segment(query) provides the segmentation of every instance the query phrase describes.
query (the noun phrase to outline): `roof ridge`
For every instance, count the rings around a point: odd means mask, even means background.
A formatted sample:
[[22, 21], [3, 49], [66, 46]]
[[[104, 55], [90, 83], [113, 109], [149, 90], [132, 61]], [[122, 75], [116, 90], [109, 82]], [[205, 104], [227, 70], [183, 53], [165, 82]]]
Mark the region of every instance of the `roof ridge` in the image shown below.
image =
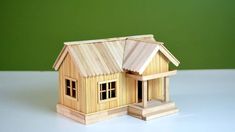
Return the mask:
[[158, 44], [163, 45], [164, 43], [164, 42], [153, 40], [155, 41], [143, 40], [131, 38], [128, 38], [128, 40], [138, 41], [139, 42], [143, 42], [151, 44]]
[[117, 37], [102, 39], [88, 40], [74, 41], [68, 42], [64, 42], [64, 45], [69, 45], [84, 44], [96, 43], [103, 42], [117, 41], [119, 40], [132, 39], [141, 38], [152, 37], [153, 39], [154, 35], [152, 34], [147, 34], [145, 35], [139, 35], [129, 36], [121, 37]]

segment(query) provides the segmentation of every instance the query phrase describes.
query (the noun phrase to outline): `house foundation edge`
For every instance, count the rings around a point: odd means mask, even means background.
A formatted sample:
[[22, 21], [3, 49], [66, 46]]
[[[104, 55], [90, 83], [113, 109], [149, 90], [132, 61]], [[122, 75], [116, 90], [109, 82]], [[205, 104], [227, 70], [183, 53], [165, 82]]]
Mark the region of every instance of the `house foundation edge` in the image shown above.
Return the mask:
[[[134, 109], [130, 106], [127, 105], [111, 109], [100, 111], [92, 113], [86, 114], [70, 108], [58, 103], [56, 106], [56, 112], [66, 117], [76, 121], [82, 124], [87, 125], [97, 123], [97, 122], [113, 118], [113, 117], [117, 117], [125, 115], [128, 115], [142, 120], [146, 121], [160, 117], [170, 115], [179, 112], [179, 110], [177, 107], [173, 107], [173, 109], [169, 111], [162, 111], [161, 113], [161, 111], [156, 114], [152, 114], [153, 115], [149, 117], [145, 117], [143, 111], [139, 110], [139, 111]], [[164, 110], [164, 106], [161, 108]], [[175, 102], [170, 102], [173, 103]], [[154, 113], [154, 111], [152, 112]]]

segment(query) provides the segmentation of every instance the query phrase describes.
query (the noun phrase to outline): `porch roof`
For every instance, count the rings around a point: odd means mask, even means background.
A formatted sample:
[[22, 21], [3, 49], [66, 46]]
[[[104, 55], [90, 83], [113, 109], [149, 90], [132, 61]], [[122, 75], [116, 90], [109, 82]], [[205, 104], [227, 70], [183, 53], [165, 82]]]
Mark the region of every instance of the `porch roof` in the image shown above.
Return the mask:
[[154, 74], [150, 75], [144, 75], [146, 76], [142, 75], [138, 75], [132, 74], [127, 73], [126, 76], [132, 78], [137, 79], [135, 80], [143, 81], [155, 79], [174, 75], [177, 73], [177, 70], [172, 70], [174, 71], [171, 71], [159, 73]]

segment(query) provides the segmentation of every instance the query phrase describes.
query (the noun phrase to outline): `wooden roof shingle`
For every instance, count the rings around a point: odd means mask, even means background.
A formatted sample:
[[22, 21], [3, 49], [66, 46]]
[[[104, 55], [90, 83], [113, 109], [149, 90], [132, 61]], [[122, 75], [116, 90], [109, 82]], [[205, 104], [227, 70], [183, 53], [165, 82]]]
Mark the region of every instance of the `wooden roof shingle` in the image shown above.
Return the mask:
[[179, 65], [179, 61], [164, 47], [162, 42], [156, 42], [153, 37], [153, 35], [141, 35], [137, 36], [133, 36], [116, 38], [93, 40], [83, 41], [66, 42], [64, 47], [53, 66], [57, 71], [63, 61], [65, 54], [70, 53], [80, 72], [80, 75], [86, 77], [95, 76], [114, 73], [121, 72], [124, 70], [128, 70], [136, 72], [142, 74], [145, 69], [154, 56], [160, 50], [171, 62], [177, 66]]

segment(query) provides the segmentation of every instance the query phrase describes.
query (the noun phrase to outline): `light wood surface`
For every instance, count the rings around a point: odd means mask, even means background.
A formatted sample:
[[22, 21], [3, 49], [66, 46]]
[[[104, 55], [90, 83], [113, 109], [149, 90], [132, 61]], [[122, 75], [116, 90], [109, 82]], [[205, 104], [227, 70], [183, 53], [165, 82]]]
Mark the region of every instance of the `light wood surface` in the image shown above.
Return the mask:
[[169, 68], [169, 60], [160, 52], [158, 52], [151, 61], [148, 65], [144, 71], [142, 75], [152, 75], [157, 73], [168, 72]]
[[[58, 113], [60, 113], [68, 117], [83, 123], [86, 124], [95, 122], [110, 117], [124, 114], [128, 111], [121, 108], [138, 102], [138, 80], [142, 81], [142, 108], [148, 108], [148, 101], [157, 100], [164, 102], [169, 102], [169, 76], [176, 74], [176, 71], [169, 71], [169, 61], [176, 65], [179, 64], [178, 60], [164, 47], [162, 42], [155, 41], [152, 35], [147, 35], [145, 36], [137, 36], [99, 40], [71, 42], [66, 43], [55, 63], [54, 68], [59, 71], [59, 78], [60, 82], [59, 93], [59, 104], [57, 108]], [[76, 82], [76, 99], [65, 94], [66, 87], [65, 82], [66, 77]], [[143, 109], [141, 113], [135, 112], [135, 107], [130, 107], [128, 112], [133, 115], [142, 119], [149, 119], [155, 117], [154, 111], [150, 112], [153, 115], [143, 116]], [[115, 96], [111, 97], [111, 91], [109, 94], [110, 81], [115, 81], [115, 88], [111, 88], [115, 91]], [[106, 92], [106, 98], [101, 97], [104, 93], [100, 94], [101, 91]], [[100, 90], [100, 88], [104, 83], [106, 90]]]
[[154, 40], [153, 36], [154, 37], [152, 34], [147, 34], [145, 35], [136, 35], [132, 36], [120, 37], [108, 38], [104, 39], [88, 40], [76, 41], [70, 42], [66, 42], [63, 44], [68, 45], [82, 44], [97, 43], [104, 42], [117, 41], [122, 40], [120, 41], [124, 40], [128, 39], [128, 38], [140, 40], [152, 40], [152, 39]]
[[142, 84], [142, 105], [145, 109], [147, 106], [147, 81], [143, 81]]
[[90, 114], [85, 114], [76, 110], [70, 108], [60, 104], [57, 104], [56, 108], [58, 113], [63, 115], [69, 118], [79, 122], [83, 124], [90, 124], [95, 123], [99, 121], [105, 120], [113, 117], [125, 115], [127, 114], [127, 106], [118, 107], [111, 109], [101, 111], [92, 113]]
[[[125, 37], [123, 37], [127, 39], [108, 39], [107, 41], [103, 40], [98, 41], [94, 40], [81, 42], [71, 43], [67, 43], [63, 49], [55, 62], [54, 67], [57, 71], [66, 55], [68, 51], [69, 52], [75, 63], [79, 71], [80, 76], [84, 77], [88, 77], [101, 75], [115, 73], [119, 72], [123, 72], [123, 69], [139, 73], [140, 74], [147, 74], [154, 66], [148, 63], [154, 63], [158, 60], [155, 59], [160, 59], [158, 62], [161, 67], [157, 66], [155, 67], [162, 68], [162, 67], [167, 69], [167, 67], [161, 65], [166, 65], [168, 62], [168, 60], [178, 67], [179, 62], [160, 42], [154, 41], [153, 35], [147, 36], [149, 35], [145, 36]], [[150, 66], [146, 71], [145, 69]], [[132, 38], [139, 38], [135, 39]]]
[[173, 70], [173, 71], [164, 72], [150, 75], [144, 75], [146, 76], [142, 75], [138, 75], [132, 74], [127, 73], [126, 76], [132, 78], [136, 79], [137, 80], [143, 81], [146, 80], [150, 80], [158, 78], [162, 78], [163, 77], [175, 75], [177, 72], [177, 70]]
[[156, 118], [161, 116], [165, 116], [168, 115], [173, 114], [179, 111], [177, 107], [176, 107], [174, 102], [162, 102], [155, 100], [151, 100], [153, 101], [149, 101], [147, 106], [143, 108], [142, 105], [143, 104], [135, 103], [137, 104], [132, 104], [128, 106], [128, 114], [134, 117], [144, 120], [148, 120]]
[[[60, 84], [59, 91], [59, 103], [60, 103], [66, 106], [74, 109], [80, 111], [85, 112], [84, 107], [83, 108], [85, 94], [81, 94], [81, 92], [84, 92], [82, 88], [81, 90], [81, 84], [80, 79], [79, 72], [76, 67], [75, 64], [72, 59], [70, 55], [71, 54], [67, 54], [62, 64], [59, 69], [59, 80]], [[66, 96], [65, 91], [65, 81], [66, 77], [73, 78], [75, 81], [76, 79], [77, 87], [77, 99], [74, 99], [71, 97]]]
[[165, 102], [169, 102], [170, 101], [169, 88], [169, 77], [164, 77], [164, 100]]

